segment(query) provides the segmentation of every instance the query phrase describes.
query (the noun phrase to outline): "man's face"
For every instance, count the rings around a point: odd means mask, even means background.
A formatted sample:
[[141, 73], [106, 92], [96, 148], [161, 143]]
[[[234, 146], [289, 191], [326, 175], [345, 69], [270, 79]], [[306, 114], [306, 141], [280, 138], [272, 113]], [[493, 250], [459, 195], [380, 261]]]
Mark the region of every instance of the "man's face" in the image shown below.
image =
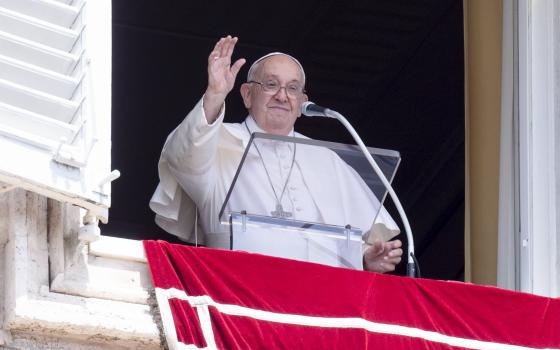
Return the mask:
[[[301, 104], [307, 100], [307, 96], [301, 92], [294, 95], [287, 92], [295, 87], [304, 88], [304, 83], [302, 73], [297, 63], [293, 61], [290, 57], [283, 55], [277, 55], [268, 58], [260, 62], [253, 78], [257, 83], [246, 83], [241, 86], [241, 92], [245, 106], [253, 117], [260, 128], [269, 133], [280, 135], [288, 135], [292, 129], [296, 120], [301, 114], [300, 110]], [[273, 85], [275, 83], [282, 87], [275, 93], [267, 92], [265, 87], [261, 84]]]

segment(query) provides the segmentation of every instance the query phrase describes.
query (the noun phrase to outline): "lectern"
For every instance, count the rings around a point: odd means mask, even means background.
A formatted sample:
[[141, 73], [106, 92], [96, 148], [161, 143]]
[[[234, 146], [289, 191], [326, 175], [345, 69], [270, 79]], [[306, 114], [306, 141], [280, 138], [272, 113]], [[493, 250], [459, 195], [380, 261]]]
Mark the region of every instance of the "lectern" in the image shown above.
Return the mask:
[[[229, 225], [230, 249], [252, 252], [328, 265], [358, 269], [362, 268], [362, 244], [373, 235], [382, 239], [387, 221], [394, 223], [383, 206], [387, 191], [357, 146], [298, 137], [253, 133], [244, 153], [219, 214], [221, 224]], [[374, 148], [368, 148], [389, 181], [393, 179], [400, 162], [400, 156], [397, 151]]]

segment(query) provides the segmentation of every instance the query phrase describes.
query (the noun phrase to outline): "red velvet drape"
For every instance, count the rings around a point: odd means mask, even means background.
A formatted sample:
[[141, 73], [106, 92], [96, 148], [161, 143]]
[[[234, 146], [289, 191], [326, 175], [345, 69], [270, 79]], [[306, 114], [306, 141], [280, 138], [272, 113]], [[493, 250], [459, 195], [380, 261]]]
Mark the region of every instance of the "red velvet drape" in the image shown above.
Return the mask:
[[[331, 267], [248, 253], [176, 245], [160, 241], [145, 241], [144, 245], [154, 285], [160, 292], [173, 288], [186, 293], [187, 298], [173, 298], [169, 299], [178, 341], [202, 347], [206, 346], [199, 318], [189, 298], [208, 295], [216, 304], [209, 306], [212, 332], [217, 346], [222, 349], [430, 349], [493, 348], [515, 349], [511, 345], [532, 348], [560, 348], [560, 300], [463, 283], [406, 278]], [[234, 305], [243, 307], [243, 315], [237, 315], [219, 305]], [[258, 311], [269, 311], [272, 319], [259, 316]], [[298, 316], [315, 316], [310, 326], [307, 319]], [[296, 315], [277, 320], [275, 316]]]

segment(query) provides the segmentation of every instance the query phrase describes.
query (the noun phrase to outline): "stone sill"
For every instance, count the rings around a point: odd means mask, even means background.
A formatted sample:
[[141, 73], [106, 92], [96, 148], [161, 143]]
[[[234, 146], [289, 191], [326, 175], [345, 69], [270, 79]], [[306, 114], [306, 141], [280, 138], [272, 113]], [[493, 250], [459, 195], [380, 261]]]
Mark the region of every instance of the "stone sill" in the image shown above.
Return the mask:
[[102, 236], [98, 241], [91, 243], [83, 248], [84, 259], [80, 259], [78, 263], [66, 268], [64, 272], [57, 274], [51, 284], [50, 291], [86, 297], [92, 297], [111, 300], [116, 300], [145, 305], [149, 296], [148, 291], [152, 286], [143, 248], [141, 241]]

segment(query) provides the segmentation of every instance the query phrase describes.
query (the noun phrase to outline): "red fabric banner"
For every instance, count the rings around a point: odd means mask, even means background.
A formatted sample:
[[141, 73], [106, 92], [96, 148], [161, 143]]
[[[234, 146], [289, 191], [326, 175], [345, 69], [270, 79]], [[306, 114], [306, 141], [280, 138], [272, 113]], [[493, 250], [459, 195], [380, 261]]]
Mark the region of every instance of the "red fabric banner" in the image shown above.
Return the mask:
[[231, 349], [503, 349], [560, 349], [560, 300], [463, 283], [409, 278], [332, 267], [248, 253], [177, 245], [159, 241], [145, 241], [144, 245], [170, 349], [187, 347]]

